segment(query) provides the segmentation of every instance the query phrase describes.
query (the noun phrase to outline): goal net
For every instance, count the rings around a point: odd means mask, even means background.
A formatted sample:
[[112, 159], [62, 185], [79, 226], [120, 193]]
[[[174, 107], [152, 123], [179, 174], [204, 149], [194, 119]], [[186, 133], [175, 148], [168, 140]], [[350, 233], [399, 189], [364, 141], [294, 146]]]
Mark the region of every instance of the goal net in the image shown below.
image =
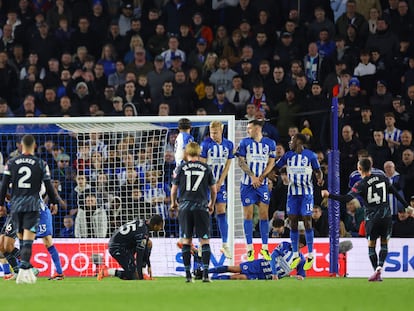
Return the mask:
[[[83, 276], [94, 276], [101, 265], [116, 266], [115, 262], [108, 253], [107, 248], [108, 237], [122, 224], [135, 218], [148, 219], [154, 214], [161, 214], [165, 221], [164, 231], [157, 234], [154, 238], [158, 256], [151, 262], [153, 266], [161, 267], [171, 275], [180, 274], [179, 250], [175, 247], [179, 232], [178, 219], [170, 217], [168, 210], [172, 172], [175, 167], [173, 146], [177, 130], [177, 122], [181, 117], [96, 117], [92, 118], [18, 118], [1, 120], [0, 151], [4, 159], [3, 165], [8, 158], [18, 154], [22, 135], [31, 133], [35, 136], [37, 144], [37, 155], [48, 163], [51, 171], [53, 184], [65, 203], [53, 220], [55, 238], [72, 238], [79, 245], [78, 257], [68, 259], [76, 262], [77, 272]], [[228, 199], [229, 245], [234, 245], [234, 237], [243, 237], [242, 221], [235, 227], [235, 219], [241, 217], [241, 204], [234, 202], [235, 198], [239, 200], [239, 178], [234, 178], [234, 162], [228, 176]], [[197, 142], [201, 142], [211, 121], [221, 121], [226, 127], [225, 135], [237, 145], [235, 138], [236, 125], [233, 116], [190, 116], [193, 126], [192, 133]], [[212, 237], [220, 238], [215, 218], [211, 217]], [[211, 250], [220, 257], [219, 244]]]

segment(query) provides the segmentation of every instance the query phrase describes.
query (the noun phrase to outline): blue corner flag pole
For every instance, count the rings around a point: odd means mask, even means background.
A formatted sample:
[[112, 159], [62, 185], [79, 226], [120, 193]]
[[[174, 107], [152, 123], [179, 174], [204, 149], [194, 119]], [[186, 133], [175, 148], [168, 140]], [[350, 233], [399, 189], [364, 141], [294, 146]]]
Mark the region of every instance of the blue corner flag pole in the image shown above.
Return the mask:
[[[332, 135], [331, 142], [331, 150], [328, 155], [328, 191], [331, 193], [338, 194], [340, 187], [340, 179], [339, 166], [340, 160], [339, 156], [338, 139], [338, 94], [339, 86], [336, 86], [333, 91], [334, 95], [332, 99], [331, 114], [331, 131]], [[340, 208], [338, 201], [329, 200], [328, 205], [329, 236], [330, 246], [330, 264], [329, 271], [331, 275], [338, 275], [339, 239]]]

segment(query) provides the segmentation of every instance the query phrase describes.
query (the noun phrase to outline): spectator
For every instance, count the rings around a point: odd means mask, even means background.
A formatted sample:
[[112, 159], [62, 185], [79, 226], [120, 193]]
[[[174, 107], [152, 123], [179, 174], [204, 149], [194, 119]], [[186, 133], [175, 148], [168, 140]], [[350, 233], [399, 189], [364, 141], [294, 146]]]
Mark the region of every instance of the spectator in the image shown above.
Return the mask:
[[220, 57], [224, 57], [228, 60], [230, 67], [234, 67], [235, 66], [239, 63], [242, 58], [241, 59], [242, 45], [242, 39], [241, 32], [238, 28], [232, 32], [232, 35], [227, 45], [224, 46], [222, 54]]
[[216, 88], [221, 87], [226, 91], [231, 89], [232, 81], [232, 79], [237, 73], [231, 69], [230, 70], [228, 58], [222, 57], [219, 61], [219, 68], [210, 76], [209, 81], [214, 84]]
[[[371, 107], [369, 106], [365, 106], [361, 107], [361, 113], [360, 111], [361, 116], [359, 119], [355, 121], [354, 125], [354, 129], [356, 134], [363, 145], [366, 146], [373, 142], [373, 133], [375, 128], [382, 128], [380, 127], [376, 127], [372, 119], [372, 114]], [[373, 165], [377, 168], [378, 166]]]
[[131, 29], [131, 21], [133, 17], [133, 6], [131, 2], [132, 1], [126, 0], [128, 1], [123, 1], [123, 3], [121, 7], [121, 13], [119, 17], [118, 23], [120, 31], [121, 36], [125, 36], [127, 32]]
[[108, 75], [108, 84], [109, 86], [113, 86], [115, 90], [117, 89], [119, 85], [124, 84], [125, 84], [126, 80], [125, 64], [122, 60], [118, 59], [115, 64], [115, 70], [112, 74]]
[[394, 114], [392, 112], [388, 112], [384, 114], [385, 124], [386, 127], [384, 131], [385, 140], [386, 140], [390, 149], [393, 154], [395, 150], [400, 144], [401, 142], [401, 137], [402, 131], [399, 129], [395, 127], [395, 122], [396, 122]]
[[73, 50], [77, 49], [78, 47], [82, 46], [86, 47], [88, 52], [95, 57], [98, 57], [99, 49], [98, 43], [99, 43], [96, 39], [96, 35], [90, 28], [90, 22], [88, 17], [80, 16], [78, 22], [78, 29], [72, 34], [71, 39], [71, 46]]
[[320, 31], [325, 28], [328, 32], [329, 38], [334, 38], [335, 34], [335, 26], [332, 21], [328, 18], [326, 18], [326, 13], [324, 8], [320, 6], [318, 6], [314, 8], [314, 13], [315, 19], [309, 24], [307, 37], [308, 35], [308, 40], [315, 42], [318, 39]]
[[117, 53], [116, 54], [120, 57], [125, 54], [127, 48], [126, 47], [127, 43], [125, 42], [125, 38], [122, 34], [121, 36], [119, 26], [117, 20], [113, 20], [110, 24], [108, 34], [106, 39], [106, 43], [108, 43], [112, 44], [115, 48]]
[[[178, 36], [180, 49], [184, 51], [186, 55], [189, 55], [195, 48], [197, 40], [193, 36], [190, 25], [186, 23], [182, 23], [180, 26], [179, 31], [180, 31], [179, 36]], [[168, 37], [167, 39], [166, 46], [168, 46]]]
[[64, 228], [60, 231], [59, 237], [62, 238], [74, 238], [74, 223], [73, 219], [71, 215], [66, 215], [63, 219], [63, 224]]
[[402, 152], [401, 162], [397, 165], [397, 170], [401, 175], [401, 176], [404, 180], [405, 185], [403, 189], [404, 195], [407, 198], [411, 198], [412, 195], [414, 195], [414, 190], [412, 186], [414, 182], [414, 153], [413, 149], [409, 148]]
[[174, 75], [171, 71], [167, 70], [164, 66], [165, 64], [164, 59], [161, 55], [157, 55], [155, 58], [154, 63], [154, 69], [147, 74], [148, 84], [150, 88], [150, 92], [153, 103], [155, 99], [160, 92], [161, 92], [163, 83], [168, 80], [172, 80]]
[[384, 134], [382, 130], [378, 129], [379, 130], [374, 130], [373, 133], [374, 142], [370, 144], [367, 146], [367, 150], [370, 156], [372, 157], [373, 161], [373, 167], [377, 167], [380, 168], [384, 166], [384, 163], [391, 160], [391, 151], [386, 142], [384, 138]]
[[217, 87], [216, 97], [212, 102], [210, 105], [206, 106], [206, 111], [208, 115], [216, 115], [235, 114], [236, 110], [235, 106], [231, 103], [228, 100], [225, 96], [225, 89], [222, 87]]
[[321, 207], [319, 205], [315, 205], [313, 206], [312, 219], [312, 226], [314, 230], [314, 236], [317, 237], [328, 237], [329, 235], [329, 230], [328, 217], [327, 212], [323, 211]]
[[[398, 211], [398, 218], [396, 222], [394, 222], [392, 229], [392, 237], [405, 238], [413, 238], [414, 236], [414, 218], [412, 217], [403, 209]], [[411, 200], [413, 199], [412, 197]]]
[[166, 33], [165, 26], [161, 23], [163, 22], [158, 22], [155, 28], [155, 32], [149, 39], [147, 43], [147, 47], [152, 57], [155, 57], [163, 52], [168, 49], [168, 43], [169, 39]]
[[358, 200], [359, 199], [353, 199], [347, 203], [346, 206], [346, 212], [344, 222], [346, 231], [350, 233], [353, 237], [358, 237], [359, 235], [359, 229], [361, 224], [364, 219], [364, 212]]
[[123, 60], [125, 64], [129, 64], [134, 61], [135, 46], [136, 47], [137, 47], [145, 48], [144, 45], [143, 41], [140, 35], [137, 34], [130, 37], [129, 44], [129, 49], [125, 54], [123, 58]]
[[357, 152], [362, 149], [362, 145], [360, 141], [354, 136], [354, 131], [350, 125], [345, 125], [342, 129], [342, 138], [339, 144], [340, 155], [340, 159], [341, 193], [344, 193], [348, 191], [347, 185], [348, 177], [355, 168], [358, 160], [357, 156]]
[[393, 111], [392, 100], [393, 102], [392, 95], [388, 91], [386, 82], [382, 80], [378, 80], [376, 83], [376, 89], [374, 93], [370, 98], [370, 102], [372, 109], [373, 115], [373, 119], [376, 127], [380, 128], [384, 128], [384, 117], [383, 119], [384, 114]]
[[106, 212], [103, 207], [99, 207], [97, 204], [97, 199], [95, 194], [90, 193], [85, 196], [84, 205], [80, 205], [76, 216], [74, 233], [75, 237], [80, 238], [106, 238], [108, 231], [108, 221]]
[[[403, 191], [402, 191], [404, 187], [404, 181], [400, 173], [395, 170], [395, 166], [394, 162], [390, 161], [388, 161], [384, 163], [384, 172], [389, 181], [399, 193], [400, 195], [404, 197]], [[391, 211], [393, 216], [393, 220], [396, 220], [398, 210], [401, 209], [405, 209], [405, 206], [404, 206], [399, 202], [394, 194], [390, 194], [389, 197]]]
[[6, 100], [2, 98], [0, 98], [0, 118], [10, 117], [14, 117], [14, 115], [9, 106], [8, 105]]
[[138, 76], [141, 74], [148, 74], [148, 72], [152, 70], [152, 64], [146, 60], [146, 52], [144, 48], [139, 46], [135, 48], [134, 61], [131, 63], [127, 65], [126, 70], [127, 72], [131, 72]]
[[232, 84], [233, 88], [229, 90], [226, 91], [225, 95], [226, 97], [229, 101], [231, 103], [235, 106], [236, 110], [236, 118], [242, 118], [243, 114], [244, 114], [246, 105], [250, 98], [250, 94], [248, 90], [244, 89], [242, 86], [242, 82], [243, 82], [240, 76], [239, 75], [235, 75], [232, 79]]
[[179, 42], [177, 37], [175, 36], [171, 36], [168, 41], [168, 49], [162, 52], [161, 55], [164, 59], [165, 64], [166, 68], [170, 68], [172, 64], [172, 60], [177, 56], [179, 56], [184, 63], [186, 62], [186, 56], [185, 52], [179, 49]]
[[283, 219], [277, 218], [272, 220], [271, 237], [285, 238], [289, 238], [290, 236], [290, 230], [286, 225], [285, 227], [285, 222]]
[[359, 32], [359, 36], [363, 37], [363, 38], [367, 36], [368, 32], [368, 25], [366, 20], [364, 16], [357, 11], [357, 5], [355, 0], [348, 0], [346, 4], [346, 10], [336, 21], [336, 29], [337, 33], [343, 36], [347, 36], [347, 29], [349, 24], [354, 25]]

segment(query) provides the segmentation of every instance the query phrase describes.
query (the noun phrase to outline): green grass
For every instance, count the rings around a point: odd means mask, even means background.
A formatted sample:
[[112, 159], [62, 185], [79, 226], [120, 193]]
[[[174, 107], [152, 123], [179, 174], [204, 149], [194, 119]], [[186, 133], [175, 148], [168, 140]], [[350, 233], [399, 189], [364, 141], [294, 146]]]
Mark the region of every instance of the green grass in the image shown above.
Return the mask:
[[198, 281], [192, 284], [186, 284], [183, 278], [159, 278], [153, 281], [124, 281], [114, 278], [107, 278], [99, 282], [92, 278], [68, 278], [63, 281], [49, 281], [41, 277], [34, 285], [18, 285], [12, 281], [0, 281], [0, 296], [2, 300], [2, 310], [36, 311], [97, 310], [124, 310], [149, 311], [154, 310], [165, 311], [183, 311], [190, 310], [195, 311], [272, 310], [276, 311], [299, 310], [309, 311], [314, 310], [322, 311], [326, 310], [333, 311], [345, 310], [356, 311], [383, 310], [394, 311], [406, 309], [409, 304], [409, 291], [413, 288], [413, 279], [386, 279], [380, 283], [370, 283], [365, 279], [335, 278], [309, 278], [304, 281], [298, 281], [294, 279], [284, 279], [277, 281], [215, 281], [211, 283], [202, 283]]

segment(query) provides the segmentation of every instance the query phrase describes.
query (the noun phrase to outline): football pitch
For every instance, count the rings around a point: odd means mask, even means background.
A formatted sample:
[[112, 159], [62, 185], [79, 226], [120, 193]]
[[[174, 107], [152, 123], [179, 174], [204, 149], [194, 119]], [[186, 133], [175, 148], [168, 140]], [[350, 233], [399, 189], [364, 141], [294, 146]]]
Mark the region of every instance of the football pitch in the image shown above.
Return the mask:
[[273, 310], [294, 311], [327, 310], [331, 311], [346, 310], [354, 311], [385, 310], [402, 310], [410, 305], [410, 292], [413, 288], [414, 281], [410, 279], [386, 279], [382, 282], [369, 283], [366, 279], [348, 278], [309, 278], [303, 281], [298, 281], [293, 278], [274, 281], [236, 281], [218, 280], [211, 283], [203, 283], [199, 281], [189, 284], [185, 283], [184, 278], [161, 278], [151, 281], [122, 281], [116, 278], [106, 278], [101, 281], [91, 278], [67, 278], [62, 281], [50, 281], [40, 277], [35, 285], [17, 284], [13, 281], [0, 281], [0, 295], [2, 299], [2, 309], [10, 311], [15, 310], [56, 310], [60, 311], [73, 310], [103, 310], [137, 310], [141, 311], [160, 310], [183, 311], [190, 310], [194, 311]]

